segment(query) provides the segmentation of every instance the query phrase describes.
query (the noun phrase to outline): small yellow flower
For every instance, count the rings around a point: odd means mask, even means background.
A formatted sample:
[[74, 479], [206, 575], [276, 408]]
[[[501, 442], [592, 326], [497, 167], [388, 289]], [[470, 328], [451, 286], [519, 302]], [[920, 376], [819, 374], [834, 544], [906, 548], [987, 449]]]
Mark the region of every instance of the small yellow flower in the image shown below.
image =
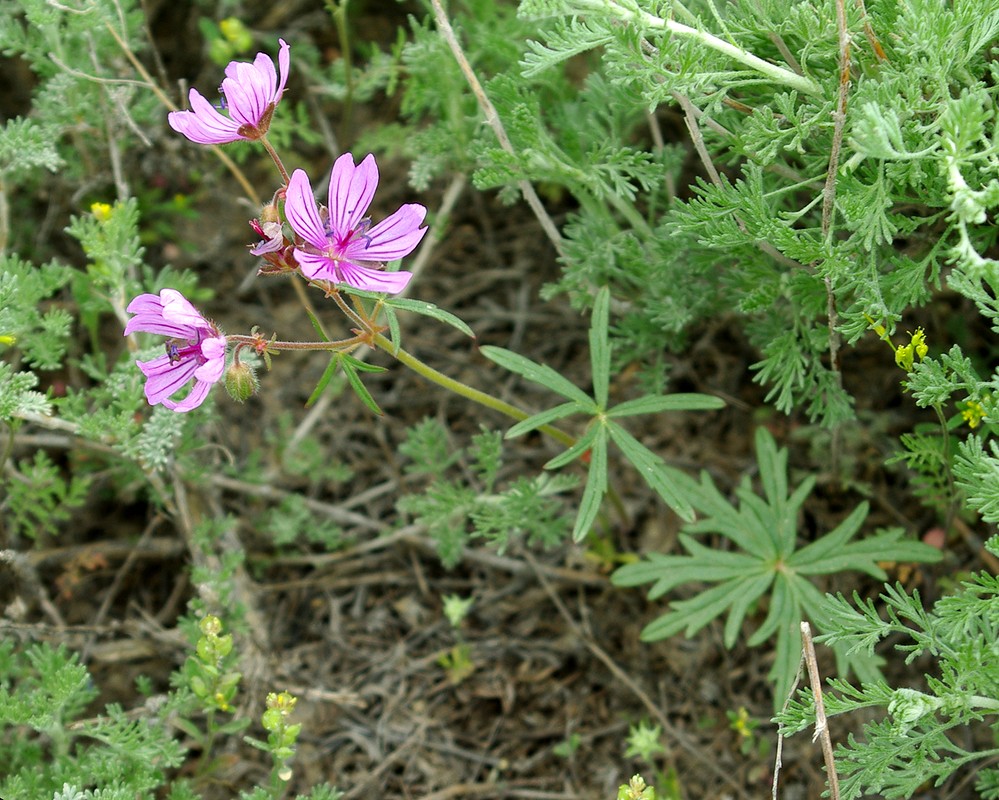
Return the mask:
[[985, 416], [985, 410], [980, 402], [973, 400], [967, 400], [964, 408], [961, 413], [962, 417], [971, 429], [975, 429], [981, 422]]
[[0, 345], [11, 345], [15, 344], [17, 340], [16, 336], [9, 334], [0, 335]]
[[279, 693], [268, 693], [265, 703], [268, 709], [279, 711], [282, 716], [286, 716], [290, 714], [295, 707], [298, 698], [288, 692], [284, 691]]
[[217, 708], [222, 711], [225, 712], [229, 711], [231, 707], [226, 698], [222, 692], [216, 692], [214, 696], [214, 701]]
[[110, 219], [112, 212], [112, 206], [106, 203], [96, 202], [91, 205], [90, 210], [97, 221], [101, 223], [105, 223]]
[[874, 332], [877, 333], [880, 338], [886, 341], [889, 341], [888, 333], [884, 326], [874, 320], [871, 316], [864, 314], [865, 319], [868, 321], [869, 325]]
[[920, 361], [928, 354], [928, 346], [925, 340], [925, 330], [920, 327], [915, 332], [910, 334], [910, 343], [896, 347], [892, 344], [887, 329], [868, 314], [863, 314], [870, 327], [880, 338], [888, 343], [894, 351], [896, 364], [907, 372], [911, 372], [916, 360]]
[[734, 718], [731, 727], [736, 732], [743, 738], [747, 738], [752, 736], [752, 730], [749, 724], [749, 713], [745, 707], [740, 707]]
[[914, 333], [910, 334], [910, 342], [906, 345], [900, 346], [895, 349], [895, 359], [898, 366], [907, 372], [911, 372], [916, 358], [920, 361], [924, 358], [928, 351], [928, 347], [925, 341], [925, 331], [920, 327]]

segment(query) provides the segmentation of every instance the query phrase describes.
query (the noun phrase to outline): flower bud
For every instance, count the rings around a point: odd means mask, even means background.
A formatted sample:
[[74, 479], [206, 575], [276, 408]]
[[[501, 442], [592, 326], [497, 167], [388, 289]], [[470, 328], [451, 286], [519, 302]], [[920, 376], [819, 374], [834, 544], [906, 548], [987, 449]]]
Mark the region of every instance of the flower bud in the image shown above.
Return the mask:
[[281, 220], [280, 214], [275, 204], [269, 203], [261, 207], [259, 220], [263, 223], [279, 223]]
[[94, 202], [90, 208], [91, 212], [97, 221], [101, 223], [107, 222], [111, 217], [113, 209], [110, 204], [99, 202]]
[[234, 361], [225, 373], [225, 387], [231, 398], [241, 403], [256, 393], [259, 385], [253, 368], [242, 362]]

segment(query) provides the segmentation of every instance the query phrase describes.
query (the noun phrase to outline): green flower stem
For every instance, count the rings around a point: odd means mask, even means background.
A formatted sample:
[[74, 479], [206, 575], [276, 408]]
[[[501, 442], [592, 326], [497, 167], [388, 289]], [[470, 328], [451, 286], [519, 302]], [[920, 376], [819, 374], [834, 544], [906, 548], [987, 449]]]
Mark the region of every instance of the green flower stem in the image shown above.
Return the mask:
[[227, 335], [226, 338], [229, 343], [234, 343], [240, 347], [246, 347], [258, 351], [262, 349], [271, 352], [284, 350], [333, 351], [344, 351], [356, 348], [367, 341], [367, 337], [360, 335], [346, 339], [333, 341], [311, 342], [303, 342], [268, 340], [253, 336], [241, 335]]
[[279, 172], [282, 178], [285, 188], [290, 181], [288, 173], [280, 157], [265, 135], [259, 139], [259, 141], [273, 161]]
[[[371, 339], [372, 343], [426, 379], [450, 391], [519, 421], [528, 418], [530, 414], [502, 400], [449, 377], [431, 367], [403, 349], [395, 347], [391, 341], [380, 334], [375, 334]], [[550, 425], [544, 425], [537, 429], [568, 447], [573, 446], [576, 442], [575, 438], [563, 431]]]
[[[451, 378], [436, 370], [401, 348], [396, 349], [392, 342], [379, 333], [372, 337], [371, 342], [426, 379], [468, 399], [504, 414], [518, 421], [526, 419], [530, 414], [506, 402]], [[565, 432], [551, 425], [538, 426], [537, 430], [548, 435], [568, 447], [575, 445], [576, 439]], [[619, 496], [613, 486], [608, 486], [607, 495], [624, 524], [629, 524], [629, 516]]]
[[825, 97], [821, 86], [811, 79], [766, 61], [712, 34], [683, 24], [671, 19], [665, 19], [641, 10], [634, 6], [613, 0], [580, 0], [573, 5], [595, 11], [604, 11], [647, 28], [664, 29], [675, 35], [692, 38], [713, 49], [764, 75], [774, 81], [785, 85], [801, 93], [817, 97]]

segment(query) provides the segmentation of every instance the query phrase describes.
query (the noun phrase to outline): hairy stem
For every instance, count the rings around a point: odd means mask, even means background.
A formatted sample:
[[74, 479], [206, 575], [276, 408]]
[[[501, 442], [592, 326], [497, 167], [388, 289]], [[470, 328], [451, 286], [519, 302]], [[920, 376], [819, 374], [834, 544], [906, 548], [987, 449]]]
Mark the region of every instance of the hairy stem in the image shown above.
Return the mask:
[[[380, 334], [375, 334], [371, 339], [371, 343], [383, 350], [424, 378], [452, 392], [519, 421], [528, 418], [530, 414], [504, 401], [445, 375], [401, 348], [397, 349], [391, 341]], [[544, 425], [537, 429], [570, 448], [575, 443], [575, 438], [554, 426]]]
[[806, 77], [787, 69], [768, 62], [741, 48], [712, 34], [678, 22], [672, 19], [665, 19], [614, 0], [580, 0], [574, 4], [583, 9], [609, 12], [618, 17], [651, 29], [664, 29], [675, 35], [693, 39], [710, 48], [728, 56], [774, 81], [789, 87], [801, 93], [816, 97], [824, 97], [825, 93], [818, 83]]

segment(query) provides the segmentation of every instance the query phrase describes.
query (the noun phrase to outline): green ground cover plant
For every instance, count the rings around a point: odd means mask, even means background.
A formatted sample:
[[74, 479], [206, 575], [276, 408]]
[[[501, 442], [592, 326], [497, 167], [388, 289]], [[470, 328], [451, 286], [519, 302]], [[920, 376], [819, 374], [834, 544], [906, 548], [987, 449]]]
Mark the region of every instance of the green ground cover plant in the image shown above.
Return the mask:
[[[653, 584], [648, 600], [670, 600], [641, 634], [648, 641], [708, 630], [721, 615], [720, 644], [764, 649], [772, 660], [768, 698], [787, 737], [821, 717], [814, 691], [794, 693], [802, 621], [812, 620], [836, 656], [825, 702], [831, 715], [883, 708], [883, 720], [856, 722], [828, 774], [829, 795], [907, 797], [973, 767], [979, 796], [999, 797], [994, 757], [999, 694], [995, 538], [959, 580], [940, 552], [909, 529], [869, 523], [870, 504], [854, 492], [827, 527], [804, 524], [818, 486], [864, 486], [843, 464], [845, 430], [878, 426], [861, 390], [873, 371], [895, 372], [908, 406], [934, 415], [898, 437], [895, 453], [868, 453], [877, 470], [892, 462], [913, 470], [912, 506], [925, 503], [944, 534], [999, 522], [999, 381], [990, 340], [999, 330], [997, 59], [999, 0], [780, 1], [538, 0], [420, 4], [386, 50], [360, 40], [348, 3], [329, 3], [327, 27], [342, 55], [335, 59], [289, 30], [261, 31], [222, 7], [197, 6], [212, 71], [183, 97], [170, 83], [145, 7], [130, 0], [0, 0], [0, 53], [31, 77], [0, 124], [0, 592], [6, 633], [0, 644], [0, 796], [14, 798], [218, 797], [220, 752], [262, 751], [267, 765], [227, 796], [329, 800], [350, 786], [296, 784], [297, 693], [275, 685], [234, 709], [247, 675], [266, 673], [259, 593], [269, 567], [344, 546], [343, 526], [402, 539], [412, 526], [429, 533], [444, 568], [453, 570], [480, 540], [502, 556], [610, 541], [616, 587]], [[164, 691], [127, 710], [114, 702], [93, 713], [97, 693], [82, 655], [29, 633], [41, 612], [70, 634], [29, 556], [58, 539], [95, 495], [114, 508], [142, 504], [153, 527], [171, 519], [189, 560], [188, 612], [175, 621], [191, 649]], [[568, 302], [586, 326], [586, 378], [549, 365], [541, 355], [477, 341], [474, 325], [421, 288], [422, 257], [453, 234], [454, 199], [432, 209], [416, 201], [441, 187], [528, 208], [557, 268], [540, 293], [543, 302]], [[466, 444], [436, 418], [410, 427], [398, 450], [407, 462], [388, 519], [370, 520], [315, 497], [331, 484], [371, 493], [301, 425], [289, 436], [287, 415], [359, 403], [375, 419], [382, 415], [393, 377], [407, 371], [478, 421]], [[692, 381], [679, 367], [700, 339], [724, 328], [755, 354], [746, 392], [755, 404], [755, 473], [762, 488], [676, 463], [650, 443], [657, 429], [718, 419], [737, 397]], [[213, 262], [211, 274], [171, 267], [217, 204], [238, 207], [253, 204], [240, 265]], [[259, 424], [305, 491], [280, 489], [263, 454], [220, 468], [216, 451], [232, 452], [224, 427], [237, 402], [262, 411]], [[264, 327], [238, 288], [255, 269], [261, 294], [289, 289], [304, 325], [288, 337]], [[786, 416], [829, 444], [828, 460], [790, 473], [788, 452], [763, 425]], [[474, 381], [455, 368], [454, 351], [420, 357], [409, 333], [422, 325], [463, 339], [485, 363]], [[191, 501], [193, 486], [253, 493], [269, 510], [252, 522]], [[148, 172], [178, 149], [201, 154], [181, 177], [195, 197], [165, 199]], [[671, 550], [628, 553], [643, 513], [682, 527]], [[933, 601], [888, 581], [889, 562], [913, 565], [938, 579]], [[463, 631], [442, 665], [458, 687], [483, 663]], [[636, 775], [618, 796], [681, 796], [684, 775], [669, 767], [657, 790]], [[320, 365], [297, 373], [292, 393], [274, 377], [292, 355]], [[399, 115], [357, 124], [363, 106], [390, 97]], [[225, 332], [206, 309], [225, 300], [241, 332]], [[409, 163], [409, 189], [384, 178], [401, 162]], [[533, 461], [525, 440], [556, 450]], [[862, 360], [863, 346], [880, 341], [880, 359]]]

